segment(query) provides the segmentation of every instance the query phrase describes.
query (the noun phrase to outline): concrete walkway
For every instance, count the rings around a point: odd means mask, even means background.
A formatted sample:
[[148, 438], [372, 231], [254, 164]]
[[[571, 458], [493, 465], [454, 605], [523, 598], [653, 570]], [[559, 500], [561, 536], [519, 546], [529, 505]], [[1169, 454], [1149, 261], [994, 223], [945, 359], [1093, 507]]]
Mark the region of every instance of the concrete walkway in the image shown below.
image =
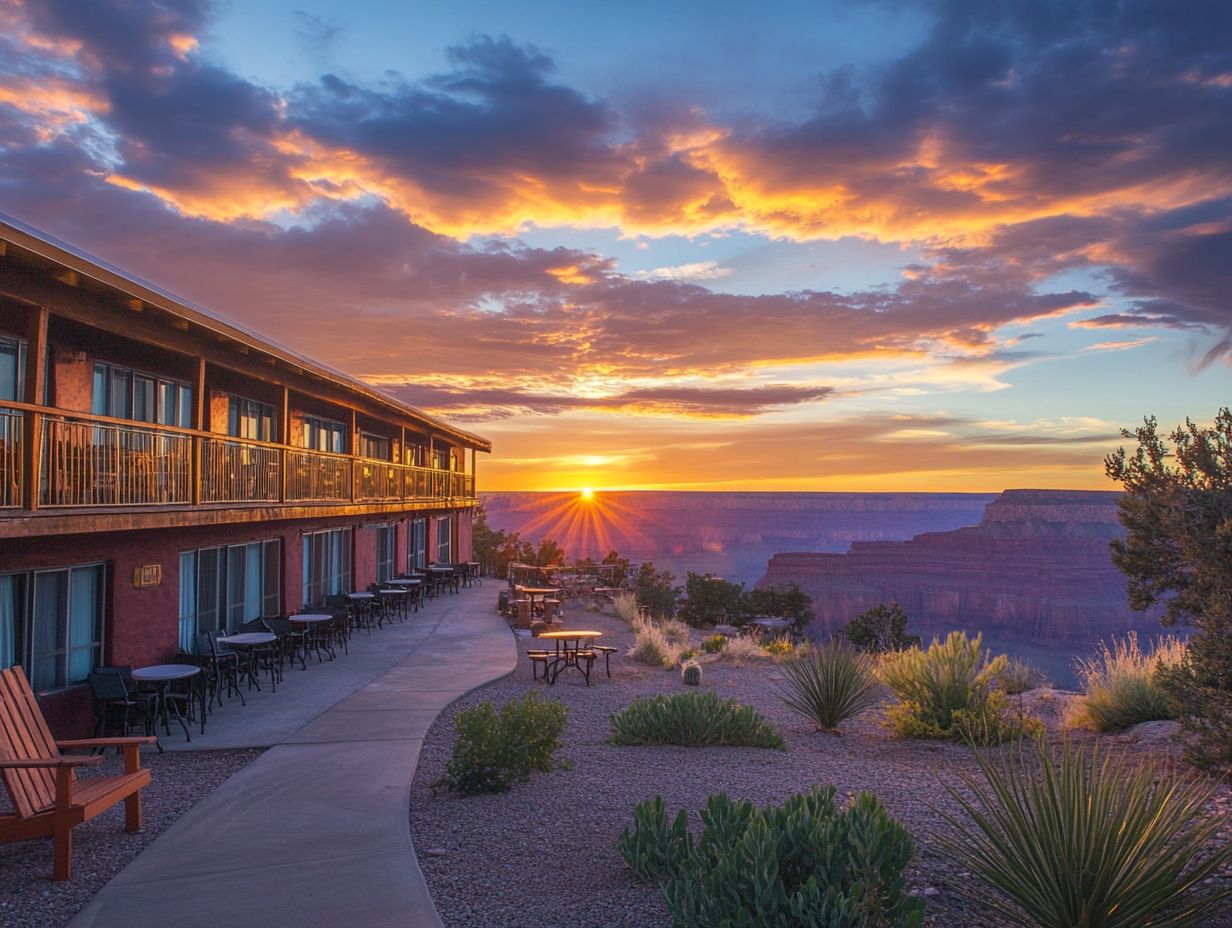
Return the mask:
[[437, 599], [407, 621], [352, 639], [351, 654], [332, 663], [289, 671], [276, 694], [252, 693], [247, 708], [234, 701], [209, 716], [205, 737], [194, 734], [191, 745], [165, 738], [167, 749], [211, 749], [263, 745], [273, 746], [186, 814], [106, 886], [73, 921], [70, 928], [276, 926], [432, 928], [441, 924], [423, 879], [411, 841], [408, 817], [410, 787], [424, 734], [440, 710], [457, 697], [514, 669], [517, 653], [514, 637], [495, 610], [496, 588], [490, 584]]

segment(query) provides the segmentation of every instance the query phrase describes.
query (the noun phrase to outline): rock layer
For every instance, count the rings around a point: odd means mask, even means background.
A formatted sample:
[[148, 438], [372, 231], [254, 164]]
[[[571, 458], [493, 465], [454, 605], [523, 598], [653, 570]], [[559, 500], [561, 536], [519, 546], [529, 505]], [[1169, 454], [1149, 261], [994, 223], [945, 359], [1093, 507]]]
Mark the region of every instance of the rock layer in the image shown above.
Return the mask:
[[1116, 492], [1009, 489], [987, 506], [980, 524], [951, 531], [923, 533], [903, 542], [855, 542], [846, 554], [776, 553], [758, 586], [798, 583], [814, 597], [814, 634], [834, 632], [859, 613], [881, 602], [899, 601], [910, 620], [909, 630], [926, 637], [943, 635], [953, 629], [984, 633], [990, 644], [1037, 660], [1061, 682], [1072, 683], [1072, 657], [1084, 655], [1101, 640], [1133, 630], [1147, 636], [1159, 633], [1158, 615], [1132, 612], [1128, 603], [1125, 578], [1110, 561], [1109, 542], [1124, 533], [1117, 519]]

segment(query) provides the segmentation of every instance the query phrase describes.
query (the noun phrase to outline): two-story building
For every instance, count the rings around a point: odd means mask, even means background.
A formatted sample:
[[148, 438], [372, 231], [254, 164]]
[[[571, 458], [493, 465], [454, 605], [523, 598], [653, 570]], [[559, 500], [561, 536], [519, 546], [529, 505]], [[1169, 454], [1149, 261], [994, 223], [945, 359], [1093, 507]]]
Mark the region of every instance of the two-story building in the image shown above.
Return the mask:
[[96, 664], [156, 664], [191, 646], [196, 631], [232, 628], [252, 618], [279, 615], [428, 563], [470, 560], [477, 452], [490, 452], [489, 441], [416, 410], [374, 389], [0, 214], [0, 666], [23, 665], [50, 716], [67, 731], [89, 716], [89, 695], [82, 683]]

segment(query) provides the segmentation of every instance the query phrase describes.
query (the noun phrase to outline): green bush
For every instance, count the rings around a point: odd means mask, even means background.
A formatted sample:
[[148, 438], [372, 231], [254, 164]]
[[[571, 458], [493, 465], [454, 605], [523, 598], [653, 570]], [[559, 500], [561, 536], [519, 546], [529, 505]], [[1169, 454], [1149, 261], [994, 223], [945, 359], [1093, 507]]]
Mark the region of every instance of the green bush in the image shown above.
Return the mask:
[[661, 695], [636, 699], [628, 706], [610, 716], [612, 732], [609, 742], [621, 746], [659, 744], [691, 746], [740, 746], [786, 750], [786, 746], [777, 730], [750, 706], [723, 699], [712, 691], [682, 693], [668, 697]]
[[715, 634], [703, 640], [700, 645], [700, 651], [707, 653], [719, 653], [724, 649], [727, 643], [727, 638], [723, 635], [719, 634]]
[[456, 737], [446, 775], [431, 785], [433, 790], [446, 789], [466, 794], [507, 792], [514, 784], [528, 782], [533, 771], [547, 772], [560, 765], [554, 759], [566, 722], [566, 710], [563, 704], [532, 691], [520, 698], [509, 701], [498, 712], [490, 701], [459, 711], [454, 718]]
[[836, 638], [819, 647], [814, 655], [783, 664], [783, 681], [779, 688], [779, 695], [787, 705], [810, 720], [822, 731], [835, 731], [841, 723], [877, 703], [878, 687], [872, 659], [841, 639]]
[[700, 814], [704, 828], [696, 845], [689, 832], [687, 811], [681, 809], [670, 826], [662, 798], [637, 804], [632, 832], [624, 830], [617, 845], [628, 866], [643, 880], [660, 882], [676, 928], [803, 926], [823, 928], [910, 928], [922, 920], [925, 900], [905, 894], [903, 872], [915, 852], [912, 840], [902, 825], [888, 815], [876, 796], [863, 792], [841, 811], [834, 802], [835, 787], [829, 786], [789, 798], [781, 807], [755, 808], [750, 801], [732, 801], [724, 794], [711, 795]]
[[993, 686], [994, 680], [1007, 667], [1008, 659], [1004, 654], [992, 659], [982, 649], [982, 635], [970, 640], [962, 631], [950, 632], [944, 643], [934, 639], [926, 651], [916, 647], [883, 655], [879, 669], [879, 677], [898, 697], [900, 702], [889, 709], [886, 722], [899, 737], [945, 738], [972, 741], [978, 744], [996, 744], [1042, 730], [1042, 722], [1013, 710], [1006, 695]]
[[1039, 687], [1051, 685], [1051, 681], [1047, 677], [1044, 672], [1028, 661], [1018, 658], [1011, 658], [1003, 670], [996, 676], [996, 684], [1001, 691], [1011, 696], [1018, 695]]
[[667, 641], [661, 630], [653, 624], [645, 623], [635, 625], [635, 634], [634, 643], [627, 656], [636, 661], [657, 667], [675, 667], [679, 656], [679, 647]]
[[888, 606], [882, 603], [860, 614], [844, 626], [840, 633], [848, 638], [858, 649], [872, 653], [882, 653], [906, 649], [921, 644], [920, 637], [906, 634], [908, 618], [898, 603], [894, 602]]
[[1102, 644], [1097, 657], [1079, 662], [1078, 672], [1084, 695], [1072, 701], [1066, 720], [1068, 726], [1100, 731], [1117, 731], [1142, 722], [1175, 718], [1177, 713], [1168, 693], [1160, 681], [1161, 669], [1179, 666], [1185, 658], [1185, 644], [1174, 637], [1164, 636], [1149, 653], [1142, 650], [1135, 633], [1131, 632], [1125, 639]]
[[1037, 758], [1017, 749], [999, 761], [977, 753], [984, 782], [967, 778], [964, 791], [949, 789], [966, 816], [947, 816], [958, 836], [944, 840], [945, 850], [961, 870], [973, 872], [983, 883], [959, 883], [959, 890], [1011, 924], [1056, 928], [1137, 928], [1143, 926], [1182, 928], [1201, 925], [1232, 892], [1203, 885], [1232, 855], [1232, 846], [1217, 843], [1217, 833], [1226, 823], [1217, 816], [1204, 817], [1203, 810], [1215, 788], [1193, 779], [1162, 775], [1152, 766], [1129, 767], [1121, 758], [1064, 743], [1055, 762], [1045, 741], [1039, 740]]

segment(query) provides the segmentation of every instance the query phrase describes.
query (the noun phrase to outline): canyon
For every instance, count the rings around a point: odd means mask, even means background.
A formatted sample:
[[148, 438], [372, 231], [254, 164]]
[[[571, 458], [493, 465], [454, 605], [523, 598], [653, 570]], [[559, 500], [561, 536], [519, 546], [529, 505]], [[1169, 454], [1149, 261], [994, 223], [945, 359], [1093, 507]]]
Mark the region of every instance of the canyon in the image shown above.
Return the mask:
[[904, 541], [856, 541], [847, 553], [779, 552], [772, 557], [758, 586], [797, 583], [813, 597], [814, 620], [809, 631], [818, 638], [838, 630], [855, 616], [878, 603], [898, 602], [909, 617], [909, 631], [928, 639], [956, 629], [983, 634], [989, 647], [1034, 661], [1060, 685], [1074, 685], [1074, 657], [1090, 654], [1100, 641], [1134, 631], [1144, 638], [1160, 634], [1159, 613], [1135, 613], [1128, 605], [1125, 576], [1110, 562], [1109, 541], [1124, 534], [1117, 517], [1117, 492], [1022, 489], [1008, 490], [989, 502], [978, 524], [947, 531], [921, 533]]

